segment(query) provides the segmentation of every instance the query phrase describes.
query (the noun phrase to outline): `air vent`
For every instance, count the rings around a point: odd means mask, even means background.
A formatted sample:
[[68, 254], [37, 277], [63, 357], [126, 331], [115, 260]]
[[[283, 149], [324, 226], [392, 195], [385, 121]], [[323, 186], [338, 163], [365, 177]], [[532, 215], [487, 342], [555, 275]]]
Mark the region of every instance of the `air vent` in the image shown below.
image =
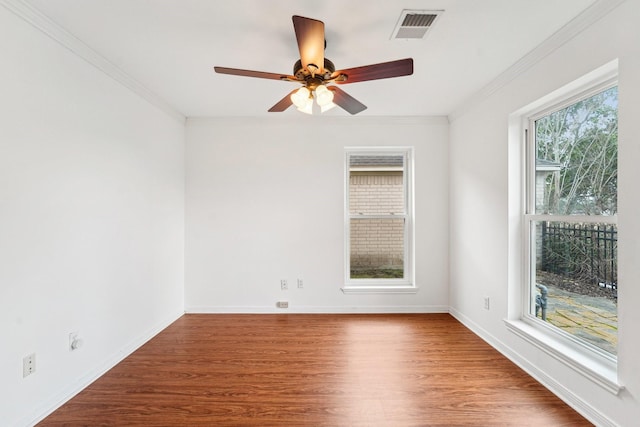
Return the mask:
[[423, 39], [436, 22], [439, 16], [444, 11], [440, 10], [435, 11], [423, 10], [403, 10], [396, 26], [392, 34], [391, 39]]

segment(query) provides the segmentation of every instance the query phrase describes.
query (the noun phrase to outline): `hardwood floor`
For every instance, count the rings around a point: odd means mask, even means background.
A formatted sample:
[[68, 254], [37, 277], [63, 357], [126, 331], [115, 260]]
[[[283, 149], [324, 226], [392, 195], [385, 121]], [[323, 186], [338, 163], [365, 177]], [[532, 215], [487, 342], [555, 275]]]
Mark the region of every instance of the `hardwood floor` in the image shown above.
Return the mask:
[[371, 315], [185, 315], [44, 420], [38, 426], [198, 426], [280, 426], [586, 426], [591, 424], [516, 366], [447, 314]]

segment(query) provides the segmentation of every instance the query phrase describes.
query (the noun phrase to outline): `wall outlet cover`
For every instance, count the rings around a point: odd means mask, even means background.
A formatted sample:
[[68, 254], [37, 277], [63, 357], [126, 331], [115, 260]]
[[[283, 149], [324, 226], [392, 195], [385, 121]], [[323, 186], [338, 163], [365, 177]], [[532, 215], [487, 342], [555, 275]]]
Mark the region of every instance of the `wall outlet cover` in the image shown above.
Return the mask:
[[36, 364], [35, 353], [31, 353], [33, 354], [28, 355], [23, 358], [23, 377], [26, 377], [30, 375], [35, 372], [36, 366]]

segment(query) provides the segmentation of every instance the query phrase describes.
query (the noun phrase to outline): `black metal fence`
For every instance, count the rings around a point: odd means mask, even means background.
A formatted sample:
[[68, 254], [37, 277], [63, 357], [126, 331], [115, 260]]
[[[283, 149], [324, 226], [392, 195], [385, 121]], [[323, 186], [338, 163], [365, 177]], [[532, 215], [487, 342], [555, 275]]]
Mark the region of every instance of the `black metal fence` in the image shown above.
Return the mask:
[[550, 272], [570, 277], [576, 280], [597, 285], [613, 290], [617, 290], [617, 226], [610, 224], [572, 223], [545, 221], [541, 223], [542, 252], [541, 269]]

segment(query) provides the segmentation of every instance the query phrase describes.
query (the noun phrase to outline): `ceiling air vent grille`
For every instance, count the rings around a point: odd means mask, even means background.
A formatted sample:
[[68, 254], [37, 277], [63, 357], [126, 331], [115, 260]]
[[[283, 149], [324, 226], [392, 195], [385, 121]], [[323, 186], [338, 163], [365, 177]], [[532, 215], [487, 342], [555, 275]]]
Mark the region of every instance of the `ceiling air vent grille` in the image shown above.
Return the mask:
[[438, 17], [444, 11], [408, 10], [403, 10], [391, 37], [393, 39], [423, 39], [436, 22]]

